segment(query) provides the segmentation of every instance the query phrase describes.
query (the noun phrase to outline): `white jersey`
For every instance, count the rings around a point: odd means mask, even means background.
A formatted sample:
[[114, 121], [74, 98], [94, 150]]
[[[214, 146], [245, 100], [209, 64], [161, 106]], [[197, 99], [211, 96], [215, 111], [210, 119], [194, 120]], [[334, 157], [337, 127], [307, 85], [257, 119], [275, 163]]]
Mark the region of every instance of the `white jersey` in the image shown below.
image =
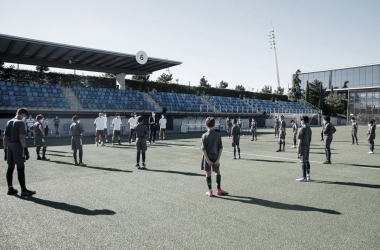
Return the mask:
[[33, 118], [27, 118], [26, 121], [27, 126], [29, 127], [34, 125], [35, 121]]
[[112, 124], [113, 122], [113, 128], [114, 132], [116, 130], [120, 130], [120, 129], [122, 122], [120, 118], [114, 118]]
[[130, 125], [130, 129], [134, 129], [135, 125], [136, 127], [137, 121], [136, 123], [137, 119], [133, 117], [131, 117], [128, 121], [128, 122]]
[[160, 128], [162, 128], [166, 129], [166, 126], [167, 122], [166, 118], [161, 118], [159, 122], [160, 124]]
[[104, 123], [105, 125], [104, 120], [104, 118], [103, 117], [99, 117], [95, 119], [94, 124], [96, 124], [96, 130], [104, 130]]
[[107, 129], [107, 117], [104, 117], [103, 115], [104, 125], [104, 129]]

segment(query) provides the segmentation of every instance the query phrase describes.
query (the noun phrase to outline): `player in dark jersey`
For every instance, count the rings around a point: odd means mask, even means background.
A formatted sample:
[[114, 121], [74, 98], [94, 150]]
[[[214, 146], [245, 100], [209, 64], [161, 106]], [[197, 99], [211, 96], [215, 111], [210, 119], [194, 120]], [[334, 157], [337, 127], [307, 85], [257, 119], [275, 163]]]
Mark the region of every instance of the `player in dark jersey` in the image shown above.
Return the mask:
[[302, 167], [303, 175], [301, 178], [295, 180], [300, 181], [309, 181], [310, 179], [310, 165], [309, 158], [310, 144], [312, 136], [312, 132], [309, 126], [308, 125], [308, 117], [304, 115], [301, 119], [302, 126], [300, 129], [298, 137], [299, 140], [298, 145], [298, 156], [300, 159]]
[[[74, 160], [74, 165], [77, 166], [86, 166], [86, 164], [82, 162], [83, 157], [83, 153], [82, 138], [84, 134], [84, 130], [80, 124], [79, 116], [76, 115], [72, 117], [73, 122], [70, 127], [70, 132], [69, 132], [72, 137], [71, 142], [73, 152]], [[79, 162], [78, 164], [77, 157], [77, 151], [79, 151]]]
[[354, 117], [351, 118], [352, 126], [351, 134], [352, 138], [352, 142], [351, 145], [354, 145], [355, 143], [354, 144], [354, 139], [356, 139], [356, 144], [357, 146], [358, 144], [357, 134], [358, 126], [356, 122]]
[[[147, 147], [147, 143], [146, 138], [148, 135], [148, 130], [147, 126], [143, 124], [143, 116], [139, 116], [138, 118], [137, 116], [137, 122], [138, 124], [134, 127], [134, 131], [136, 134], [136, 142], [137, 158], [136, 156], [137, 162], [136, 167], [139, 169], [146, 169], [146, 163], [145, 165]], [[139, 164], [140, 160], [140, 151], [142, 154], [142, 166], [141, 168]]]
[[[41, 114], [39, 115], [37, 115], [35, 124], [32, 127], [35, 134], [34, 143], [36, 147], [37, 159], [38, 160], [48, 161], [51, 159], [46, 158], [46, 153], [47, 147], [44, 136], [45, 136], [45, 134], [42, 123], [43, 117]], [[41, 159], [40, 154], [40, 150], [42, 146], [43, 152], [43, 156]], [[31, 128], [28, 129], [31, 130]]]
[[208, 131], [202, 135], [201, 144], [200, 148], [203, 152], [202, 162], [201, 169], [206, 171], [206, 182], [209, 190], [206, 193], [207, 196], [211, 197], [213, 196], [211, 175], [211, 171], [215, 172], [216, 181], [217, 185], [217, 195], [224, 195], [229, 194], [225, 190], [221, 189], [220, 161], [222, 153], [223, 147], [221, 138], [220, 134], [214, 131], [215, 123], [215, 119], [209, 116], [206, 120], [206, 126]]
[[238, 157], [240, 160], [240, 146], [239, 148], [240, 140], [241, 130], [239, 126], [237, 126], [237, 121], [235, 118], [233, 121], [233, 125], [234, 125], [231, 132], [232, 141], [232, 145], [234, 154], [233, 159], [236, 159], [236, 147], [238, 150]]
[[[279, 149], [275, 152], [285, 152], [285, 144], [286, 128], [286, 124], [284, 120], [284, 116], [282, 114], [280, 117], [279, 138]], [[281, 147], [283, 144], [283, 149], [281, 149]]]
[[293, 120], [289, 121], [292, 123], [293, 140], [294, 144], [292, 147], [292, 148], [296, 148], [296, 143], [297, 135], [298, 127], [295, 121]]
[[8, 169], [6, 175], [7, 182], [8, 186], [8, 190], [7, 194], [10, 195], [17, 194], [17, 190], [13, 188], [13, 172], [15, 168], [15, 165], [17, 165], [18, 178], [21, 188], [21, 196], [26, 196], [36, 194], [36, 191], [31, 191], [26, 188], [25, 179], [25, 161], [29, 159], [29, 153], [28, 149], [26, 145], [25, 136], [26, 133], [24, 121], [29, 114], [27, 108], [21, 108], [16, 112], [16, 117], [8, 121], [6, 125], [3, 141], [4, 151], [5, 155], [4, 159], [6, 160], [8, 165]]
[[370, 146], [370, 152], [369, 150], [368, 154], [374, 154], [374, 146], [375, 132], [376, 128], [375, 127], [374, 120], [370, 120], [368, 123], [369, 128], [367, 132], [367, 139]]
[[323, 131], [324, 137], [325, 147], [326, 157], [326, 161], [322, 163], [325, 164], [331, 164], [331, 148], [330, 150], [331, 143], [333, 139], [333, 134], [337, 131], [332, 123], [330, 123], [330, 118], [329, 116], [325, 116], [323, 119], [324, 125], [324, 133]]
[[257, 141], [257, 123], [254, 118], [252, 118], [251, 125], [252, 140], [250, 141], [255, 141], [253, 140]]
[[274, 122], [275, 134], [274, 138], [279, 137], [279, 130], [280, 122], [278, 118], [277, 117], [276, 115], [274, 118]]
[[231, 120], [229, 117], [227, 117], [226, 122], [227, 130], [228, 134], [228, 138], [231, 138], [232, 121]]

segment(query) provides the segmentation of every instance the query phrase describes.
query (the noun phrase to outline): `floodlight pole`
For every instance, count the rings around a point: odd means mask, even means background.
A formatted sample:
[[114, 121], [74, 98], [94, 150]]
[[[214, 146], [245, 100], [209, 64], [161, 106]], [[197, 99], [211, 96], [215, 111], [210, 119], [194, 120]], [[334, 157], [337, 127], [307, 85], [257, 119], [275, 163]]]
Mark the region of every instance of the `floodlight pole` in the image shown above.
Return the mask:
[[273, 51], [274, 49], [275, 62], [276, 66], [277, 78], [278, 87], [280, 87], [280, 82], [279, 75], [278, 64], [277, 57], [276, 48], [274, 47]]
[[274, 30], [273, 28], [269, 31], [270, 43], [270, 47], [271, 45], [270, 49], [273, 49], [274, 53], [275, 60], [275, 64], [277, 76], [277, 79], [278, 87], [280, 87], [280, 82], [279, 75], [278, 64], [276, 48], [276, 44], [275, 39]]

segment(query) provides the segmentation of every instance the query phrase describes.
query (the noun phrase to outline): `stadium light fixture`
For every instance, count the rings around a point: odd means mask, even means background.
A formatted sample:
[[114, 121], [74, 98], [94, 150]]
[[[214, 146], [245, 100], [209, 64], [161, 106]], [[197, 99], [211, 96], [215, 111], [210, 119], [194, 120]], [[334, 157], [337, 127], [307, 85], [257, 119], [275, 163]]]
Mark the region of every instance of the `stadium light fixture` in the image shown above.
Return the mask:
[[279, 74], [277, 58], [276, 47], [275, 37], [274, 30], [272, 27], [272, 30], [271, 28], [269, 32], [270, 42], [269, 40], [270, 44], [270, 50], [271, 48], [274, 52], [275, 60], [275, 64], [277, 76], [277, 79], [278, 87], [280, 87], [280, 83]]

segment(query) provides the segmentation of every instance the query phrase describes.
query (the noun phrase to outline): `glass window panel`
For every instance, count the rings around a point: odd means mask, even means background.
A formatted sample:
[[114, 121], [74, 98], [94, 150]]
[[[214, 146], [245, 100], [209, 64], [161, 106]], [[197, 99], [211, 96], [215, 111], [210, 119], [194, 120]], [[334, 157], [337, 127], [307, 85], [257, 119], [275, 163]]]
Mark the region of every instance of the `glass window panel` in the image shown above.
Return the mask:
[[324, 87], [327, 87], [328, 85], [328, 83], [326, 83], [324, 78], [325, 72], [319, 72], [318, 75], [318, 80], [322, 82]]
[[360, 68], [354, 68], [354, 80], [353, 87], [359, 87], [360, 85]]
[[368, 66], [370, 67], [365, 67], [366, 71], [366, 81], [365, 79], [366, 86], [372, 86], [372, 66]]
[[347, 85], [348, 88], [350, 88], [354, 86], [354, 69], [347, 69], [347, 78], [346, 78], [348, 82]]
[[[336, 81], [336, 76], [335, 78], [336, 74], [336, 71], [332, 71], [332, 72], [331, 84], [334, 88], [336, 86], [335, 82], [336, 83], [335, 79]], [[331, 90], [331, 85], [330, 87]]]
[[360, 79], [359, 86], [363, 87], [364, 85], [365, 87], [365, 81], [366, 71], [365, 67], [361, 67], [360, 70]]
[[342, 71], [342, 85], [339, 87], [342, 88], [347, 87], [347, 83], [348, 85], [347, 80], [348, 82], [347, 77], [347, 71], [349, 70], [345, 69], [343, 70]]
[[329, 88], [327, 89], [331, 89], [330, 76], [331, 71], [326, 71], [324, 77], [324, 82], [325, 82], [327, 87]]
[[337, 88], [341, 88], [342, 84], [342, 70], [337, 70], [336, 73], [336, 80], [334, 86], [333, 84], [334, 89]]
[[380, 86], [380, 65], [376, 65], [378, 66], [373, 66], [373, 86]]
[[367, 114], [372, 114], [372, 92], [370, 91], [371, 92], [367, 92], [366, 106], [366, 110]]

